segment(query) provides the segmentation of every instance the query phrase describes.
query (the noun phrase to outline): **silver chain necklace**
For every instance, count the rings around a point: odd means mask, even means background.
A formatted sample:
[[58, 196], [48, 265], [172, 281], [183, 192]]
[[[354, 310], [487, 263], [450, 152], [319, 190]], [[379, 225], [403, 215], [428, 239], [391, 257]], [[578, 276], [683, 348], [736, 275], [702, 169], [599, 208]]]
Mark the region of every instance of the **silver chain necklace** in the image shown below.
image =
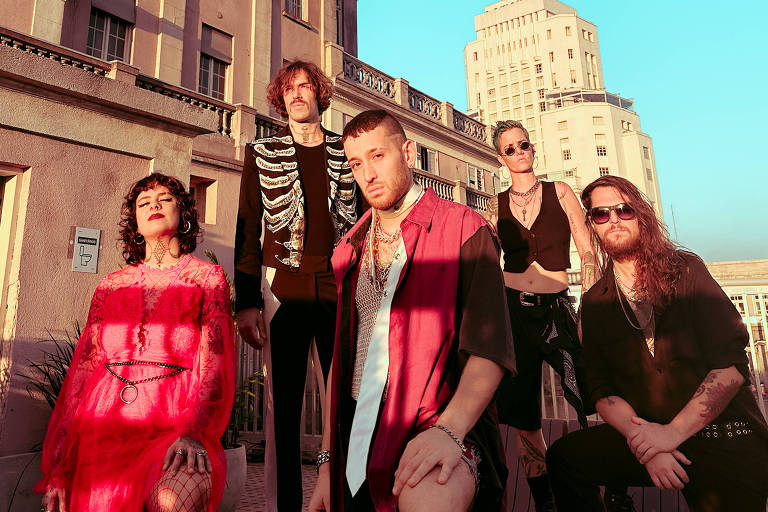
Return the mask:
[[535, 182], [531, 188], [524, 192], [515, 191], [511, 186], [509, 190], [510, 194], [521, 197], [526, 197], [532, 195], [537, 190], [541, 183], [538, 177]]
[[[619, 278], [617, 275], [614, 267], [613, 271], [617, 294], [622, 311], [628, 323], [635, 329], [644, 332], [649, 328], [654, 320], [654, 309], [651, 305], [651, 310], [648, 318], [644, 326], [640, 325], [635, 325], [627, 311], [621, 298], [623, 294], [628, 300], [639, 304], [640, 301], [636, 296], [633, 289], [629, 290], [625, 292], [623, 283], [621, 283]], [[640, 319], [638, 317], [638, 323], [640, 323]]]

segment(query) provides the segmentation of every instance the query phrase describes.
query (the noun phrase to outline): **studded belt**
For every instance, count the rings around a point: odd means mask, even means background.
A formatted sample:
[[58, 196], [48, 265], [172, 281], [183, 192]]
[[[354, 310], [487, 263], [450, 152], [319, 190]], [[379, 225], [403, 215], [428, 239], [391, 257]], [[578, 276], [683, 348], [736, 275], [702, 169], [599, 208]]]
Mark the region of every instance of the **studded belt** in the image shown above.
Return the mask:
[[745, 420], [732, 420], [725, 422], [718, 422], [709, 424], [702, 428], [694, 437], [701, 439], [709, 439], [730, 438], [750, 436], [754, 433], [749, 422]]

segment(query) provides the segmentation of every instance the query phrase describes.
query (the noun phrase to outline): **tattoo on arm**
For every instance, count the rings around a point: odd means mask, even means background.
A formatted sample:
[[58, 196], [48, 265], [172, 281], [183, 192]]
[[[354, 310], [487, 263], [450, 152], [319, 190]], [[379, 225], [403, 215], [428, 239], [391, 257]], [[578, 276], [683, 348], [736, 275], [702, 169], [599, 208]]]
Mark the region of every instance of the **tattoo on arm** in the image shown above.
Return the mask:
[[709, 372], [694, 394], [693, 398], [697, 398], [703, 394], [706, 390], [708, 385], [716, 380], [716, 374]]
[[721, 382], [714, 382], [708, 385], [704, 384], [705, 388], [703, 392], [704, 396], [701, 402], [702, 408], [700, 414], [701, 418], [707, 418], [707, 422], [713, 420], [724, 410], [738, 390], [740, 385], [735, 379], [727, 383]]
[[494, 216], [498, 216], [498, 196], [493, 196], [489, 198], [487, 207], [486, 212], [486, 218], [489, 219]]
[[525, 475], [529, 477], [537, 476], [546, 473], [545, 455], [532, 443], [523, 435], [517, 434], [520, 441], [520, 449], [519, 459], [524, 469]]

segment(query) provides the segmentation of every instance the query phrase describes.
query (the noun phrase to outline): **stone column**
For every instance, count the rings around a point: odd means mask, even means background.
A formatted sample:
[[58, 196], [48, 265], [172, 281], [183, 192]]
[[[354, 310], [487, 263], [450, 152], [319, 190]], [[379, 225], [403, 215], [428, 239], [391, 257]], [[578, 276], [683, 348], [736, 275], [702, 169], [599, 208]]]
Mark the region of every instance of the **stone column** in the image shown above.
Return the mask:
[[180, 85], [182, 76], [183, 47], [186, 0], [160, 0], [160, 13], [158, 21], [158, 54], [156, 62], [155, 76], [159, 79], [174, 85]]
[[256, 110], [249, 106], [242, 104], [235, 104], [236, 110], [232, 115], [231, 128], [231, 135], [235, 142], [236, 156], [237, 160], [243, 160], [245, 153], [245, 145], [254, 140], [256, 132], [255, 120]]
[[408, 81], [402, 78], [395, 78], [395, 94], [394, 101], [406, 109], [410, 109], [409, 102], [409, 85]]

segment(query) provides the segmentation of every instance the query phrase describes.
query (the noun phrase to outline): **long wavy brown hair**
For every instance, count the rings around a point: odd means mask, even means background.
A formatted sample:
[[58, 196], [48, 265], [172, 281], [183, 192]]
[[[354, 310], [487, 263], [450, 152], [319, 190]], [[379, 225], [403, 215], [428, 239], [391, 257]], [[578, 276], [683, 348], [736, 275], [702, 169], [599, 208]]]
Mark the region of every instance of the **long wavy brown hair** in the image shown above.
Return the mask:
[[[639, 295], [657, 307], [663, 308], [668, 304], [677, 284], [684, 261], [681, 253], [682, 248], [670, 239], [667, 229], [657, 216], [649, 200], [636, 186], [626, 179], [618, 176], [607, 175], [599, 178], [586, 186], [581, 195], [582, 203], [588, 212], [592, 207], [591, 196], [593, 190], [599, 187], [612, 187], [618, 191], [626, 201], [635, 211], [639, 226], [640, 241], [635, 257], [636, 278], [634, 288]], [[594, 246], [598, 248], [603, 272], [610, 260], [587, 215], [587, 225]]]
[[181, 181], [173, 177], [157, 173], [153, 173], [135, 183], [125, 197], [121, 208], [120, 233], [120, 240], [123, 245], [122, 255], [128, 265], [137, 264], [145, 259], [146, 244], [143, 238], [138, 232], [136, 216], [136, 202], [139, 195], [143, 192], [159, 186], [165, 186], [177, 201], [180, 217], [179, 224], [175, 237], [179, 240], [180, 255], [191, 253], [195, 250], [200, 232], [200, 227], [198, 221], [198, 215], [193, 197], [186, 190]]
[[283, 117], [287, 117], [288, 115], [283, 96], [284, 91], [298, 72], [304, 71], [312, 85], [318, 105], [318, 110], [320, 114], [329, 108], [334, 89], [332, 82], [322, 71], [318, 66], [313, 63], [298, 60], [284, 66], [272, 80], [269, 85], [267, 91], [267, 99], [281, 115]]

